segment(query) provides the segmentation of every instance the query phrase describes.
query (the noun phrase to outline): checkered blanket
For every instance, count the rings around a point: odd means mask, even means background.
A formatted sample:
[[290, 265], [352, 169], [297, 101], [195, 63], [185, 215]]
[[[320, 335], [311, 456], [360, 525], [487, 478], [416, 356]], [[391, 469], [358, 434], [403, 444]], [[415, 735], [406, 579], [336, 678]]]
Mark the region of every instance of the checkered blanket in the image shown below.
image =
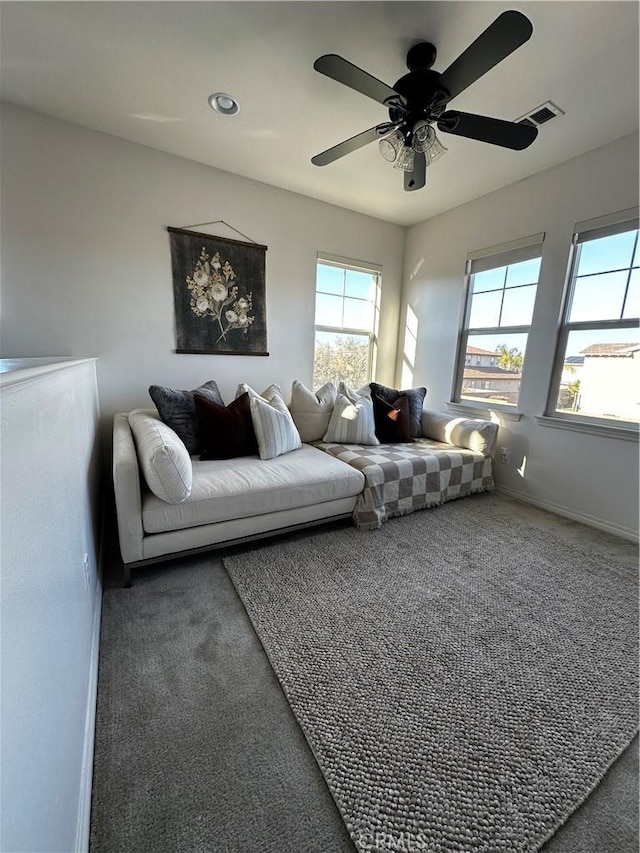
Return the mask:
[[493, 488], [492, 459], [475, 451], [428, 439], [419, 439], [410, 444], [386, 444], [378, 446], [348, 445], [319, 442], [316, 447], [355, 467], [365, 475], [366, 485], [357, 502], [353, 515], [356, 526], [362, 529], [377, 529], [389, 518], [410, 513], [416, 510], [441, 504], [449, 500]]

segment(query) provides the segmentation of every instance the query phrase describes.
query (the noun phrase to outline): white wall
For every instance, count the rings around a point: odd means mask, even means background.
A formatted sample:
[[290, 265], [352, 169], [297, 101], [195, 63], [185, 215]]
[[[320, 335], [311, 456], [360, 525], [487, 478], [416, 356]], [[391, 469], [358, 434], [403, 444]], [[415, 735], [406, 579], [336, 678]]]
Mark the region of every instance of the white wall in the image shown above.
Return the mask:
[[[151, 404], [146, 390], [152, 382], [188, 389], [215, 378], [226, 400], [231, 399], [240, 380], [261, 388], [274, 381], [288, 391], [294, 378], [311, 385], [313, 363], [316, 258], [318, 251], [381, 264], [384, 269], [377, 379], [390, 384], [394, 378], [404, 242], [404, 228], [12, 106], [4, 105], [2, 115], [2, 279], [1, 352], [3, 356], [74, 355], [99, 357], [98, 380], [105, 431], [115, 411]], [[222, 219], [257, 242], [266, 245], [266, 289], [269, 357], [176, 355], [168, 227]], [[217, 226], [219, 236], [243, 239], [223, 226]]]
[[[538, 294], [521, 393], [522, 419], [518, 422], [503, 420], [498, 443], [512, 448], [510, 465], [496, 465], [496, 482], [514, 494], [625, 535], [633, 535], [638, 523], [638, 444], [613, 438], [543, 427], [535, 419], [545, 408], [573, 227], [576, 222], [638, 205], [638, 136], [631, 135], [419, 224], [407, 230], [401, 327], [404, 323], [407, 304], [415, 312], [419, 326], [413, 382], [428, 386], [427, 407], [445, 410], [451, 395], [457, 339], [464, 297], [464, 271], [467, 252], [546, 231]], [[402, 376], [402, 350], [400, 346], [396, 375]], [[517, 472], [526, 456], [524, 476]]]
[[87, 849], [96, 686], [100, 592], [97, 571], [99, 493], [98, 413], [95, 364], [91, 360], [49, 368], [19, 370], [1, 375], [2, 436], [0, 464], [1, 510], [1, 627], [0, 640], [2, 671], [1, 740], [2, 765], [0, 850], [14, 853], [21, 851], [52, 853]]

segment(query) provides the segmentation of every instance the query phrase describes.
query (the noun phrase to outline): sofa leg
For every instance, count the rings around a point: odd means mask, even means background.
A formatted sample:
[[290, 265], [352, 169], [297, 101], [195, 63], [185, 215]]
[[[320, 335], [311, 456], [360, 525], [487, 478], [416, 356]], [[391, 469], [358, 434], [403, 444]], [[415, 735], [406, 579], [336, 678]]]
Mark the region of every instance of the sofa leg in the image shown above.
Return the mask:
[[123, 588], [130, 588], [132, 585], [131, 578], [131, 574], [130, 565], [123, 563]]

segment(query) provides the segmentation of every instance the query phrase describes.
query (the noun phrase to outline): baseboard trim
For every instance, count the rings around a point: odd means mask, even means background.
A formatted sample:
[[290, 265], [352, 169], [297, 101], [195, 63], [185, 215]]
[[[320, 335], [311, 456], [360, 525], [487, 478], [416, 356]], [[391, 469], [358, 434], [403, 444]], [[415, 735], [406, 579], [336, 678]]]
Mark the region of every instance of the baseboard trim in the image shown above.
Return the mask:
[[578, 522], [604, 531], [635, 543], [639, 543], [639, 536], [637, 531], [587, 514], [577, 512], [566, 507], [552, 502], [530, 497], [507, 487], [495, 484], [494, 491], [565, 517]]
[[103, 501], [100, 526], [100, 535], [91, 642], [90, 662], [84, 732], [82, 766], [80, 784], [75, 853], [88, 853], [89, 848], [95, 733], [97, 706], [97, 696], [102, 597], [102, 586], [104, 559], [106, 516], [106, 501]]

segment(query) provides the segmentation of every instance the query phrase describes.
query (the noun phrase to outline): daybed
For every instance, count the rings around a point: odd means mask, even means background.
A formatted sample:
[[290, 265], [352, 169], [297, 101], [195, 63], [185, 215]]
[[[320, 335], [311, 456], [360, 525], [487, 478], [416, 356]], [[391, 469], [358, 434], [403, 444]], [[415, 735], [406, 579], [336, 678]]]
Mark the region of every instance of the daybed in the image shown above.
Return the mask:
[[[115, 414], [113, 473], [120, 548], [128, 584], [130, 568], [181, 553], [236, 543], [350, 516], [361, 529], [379, 528], [386, 519], [493, 487], [491, 455], [498, 427], [487, 421], [455, 419], [424, 411], [421, 422], [423, 437], [405, 444], [360, 444], [333, 442], [302, 443], [298, 435], [297, 449], [267, 459], [254, 455], [235, 458], [203, 460], [188, 453], [178, 436], [161, 420], [156, 409]], [[164, 479], [159, 476], [159, 460], [164, 469]], [[302, 438], [310, 432], [301, 427]]]

